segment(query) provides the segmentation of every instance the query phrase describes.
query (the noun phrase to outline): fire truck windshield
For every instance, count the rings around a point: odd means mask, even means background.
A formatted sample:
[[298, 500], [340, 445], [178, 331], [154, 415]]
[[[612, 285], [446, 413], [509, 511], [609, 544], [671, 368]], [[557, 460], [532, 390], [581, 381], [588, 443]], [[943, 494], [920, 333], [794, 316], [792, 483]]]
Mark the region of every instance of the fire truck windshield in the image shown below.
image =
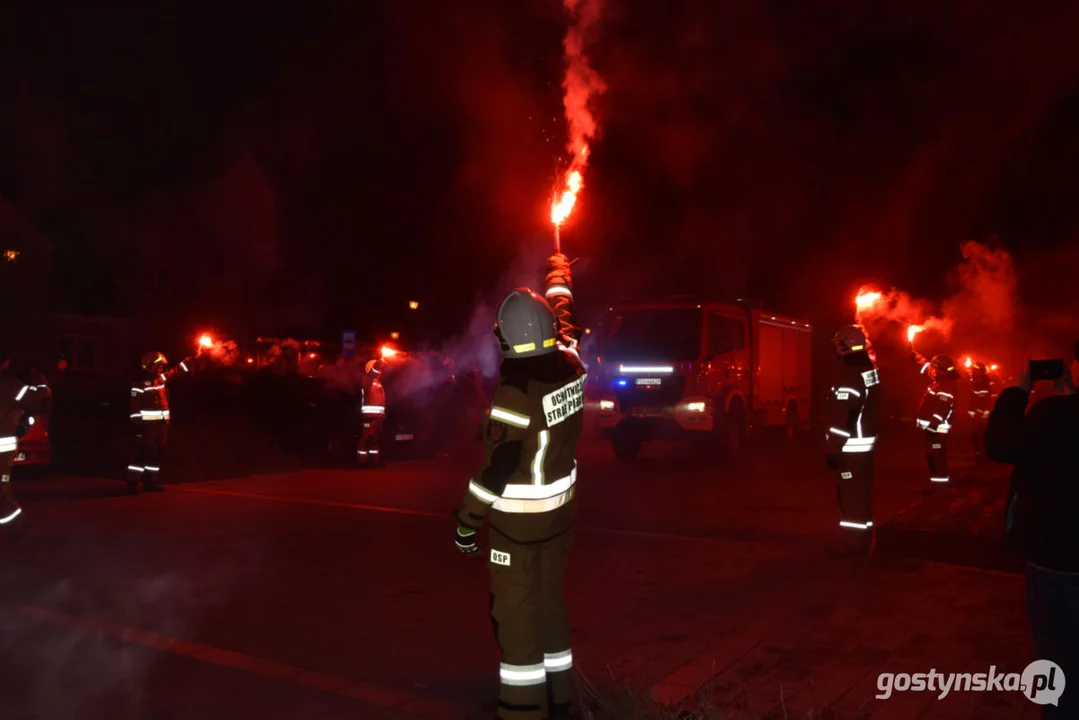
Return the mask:
[[675, 362], [696, 360], [699, 356], [701, 345], [701, 309], [677, 307], [622, 310], [615, 310], [608, 318], [601, 352], [604, 357], [614, 360], [647, 360]]

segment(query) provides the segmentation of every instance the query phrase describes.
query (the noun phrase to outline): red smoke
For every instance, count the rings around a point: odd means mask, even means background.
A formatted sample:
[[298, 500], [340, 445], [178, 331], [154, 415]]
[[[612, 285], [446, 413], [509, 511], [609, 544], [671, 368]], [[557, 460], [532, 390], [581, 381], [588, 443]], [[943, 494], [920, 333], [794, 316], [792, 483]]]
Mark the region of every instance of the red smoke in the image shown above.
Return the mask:
[[565, 172], [552, 202], [551, 219], [555, 225], [559, 225], [570, 215], [583, 182], [583, 172], [587, 164], [590, 151], [589, 144], [596, 134], [597, 126], [589, 106], [591, 99], [606, 90], [606, 85], [590, 64], [585, 51], [585, 46], [588, 33], [598, 22], [602, 4], [601, 0], [565, 0], [565, 7], [573, 18], [564, 40], [564, 54], [566, 70], [563, 86], [564, 92], [563, 101], [569, 136], [567, 147], [571, 161]]

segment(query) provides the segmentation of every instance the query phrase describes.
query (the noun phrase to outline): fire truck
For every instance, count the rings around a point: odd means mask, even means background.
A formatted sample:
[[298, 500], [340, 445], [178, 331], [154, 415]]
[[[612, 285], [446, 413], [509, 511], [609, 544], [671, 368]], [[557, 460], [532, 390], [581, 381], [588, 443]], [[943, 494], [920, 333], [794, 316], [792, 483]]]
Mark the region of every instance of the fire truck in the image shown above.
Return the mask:
[[792, 441], [810, 423], [812, 374], [811, 323], [764, 310], [743, 301], [733, 304], [678, 299], [660, 303], [632, 303], [610, 308], [601, 326], [594, 398], [598, 396], [598, 426], [620, 460], [635, 459], [645, 441], [660, 439], [682, 439], [702, 441], [733, 457], [745, 447], [748, 434], [767, 428], [781, 428]]

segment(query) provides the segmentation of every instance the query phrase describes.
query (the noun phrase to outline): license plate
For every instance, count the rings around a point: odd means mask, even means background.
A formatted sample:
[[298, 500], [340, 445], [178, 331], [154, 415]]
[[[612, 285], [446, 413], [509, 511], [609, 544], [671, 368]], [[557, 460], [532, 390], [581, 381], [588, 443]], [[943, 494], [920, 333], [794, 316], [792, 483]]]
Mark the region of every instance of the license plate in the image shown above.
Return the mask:
[[635, 382], [636, 386], [653, 387], [660, 386], [662, 382], [660, 378], [637, 378]]
[[15, 462], [19, 462], [24, 461], [28, 458], [27, 457], [25, 453], [18, 453], [15, 457]]
[[394, 437], [396, 441], [410, 441], [414, 439], [414, 436], [411, 434], [398, 434]]
[[633, 410], [632, 414], [636, 416], [660, 416], [664, 415], [664, 408], [660, 407], [640, 407]]

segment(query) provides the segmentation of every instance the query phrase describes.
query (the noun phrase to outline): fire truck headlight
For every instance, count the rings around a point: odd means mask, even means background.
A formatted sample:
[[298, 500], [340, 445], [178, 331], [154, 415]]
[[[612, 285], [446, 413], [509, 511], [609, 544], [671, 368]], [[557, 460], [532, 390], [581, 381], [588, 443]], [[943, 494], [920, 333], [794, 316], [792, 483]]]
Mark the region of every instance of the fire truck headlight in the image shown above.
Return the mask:
[[605, 411], [613, 411], [615, 408], [615, 402], [611, 400], [601, 400], [599, 406], [600, 404], [600, 410]]
[[690, 402], [685, 405], [686, 410], [690, 412], [702, 413], [706, 411], [707, 407], [707, 402]]

